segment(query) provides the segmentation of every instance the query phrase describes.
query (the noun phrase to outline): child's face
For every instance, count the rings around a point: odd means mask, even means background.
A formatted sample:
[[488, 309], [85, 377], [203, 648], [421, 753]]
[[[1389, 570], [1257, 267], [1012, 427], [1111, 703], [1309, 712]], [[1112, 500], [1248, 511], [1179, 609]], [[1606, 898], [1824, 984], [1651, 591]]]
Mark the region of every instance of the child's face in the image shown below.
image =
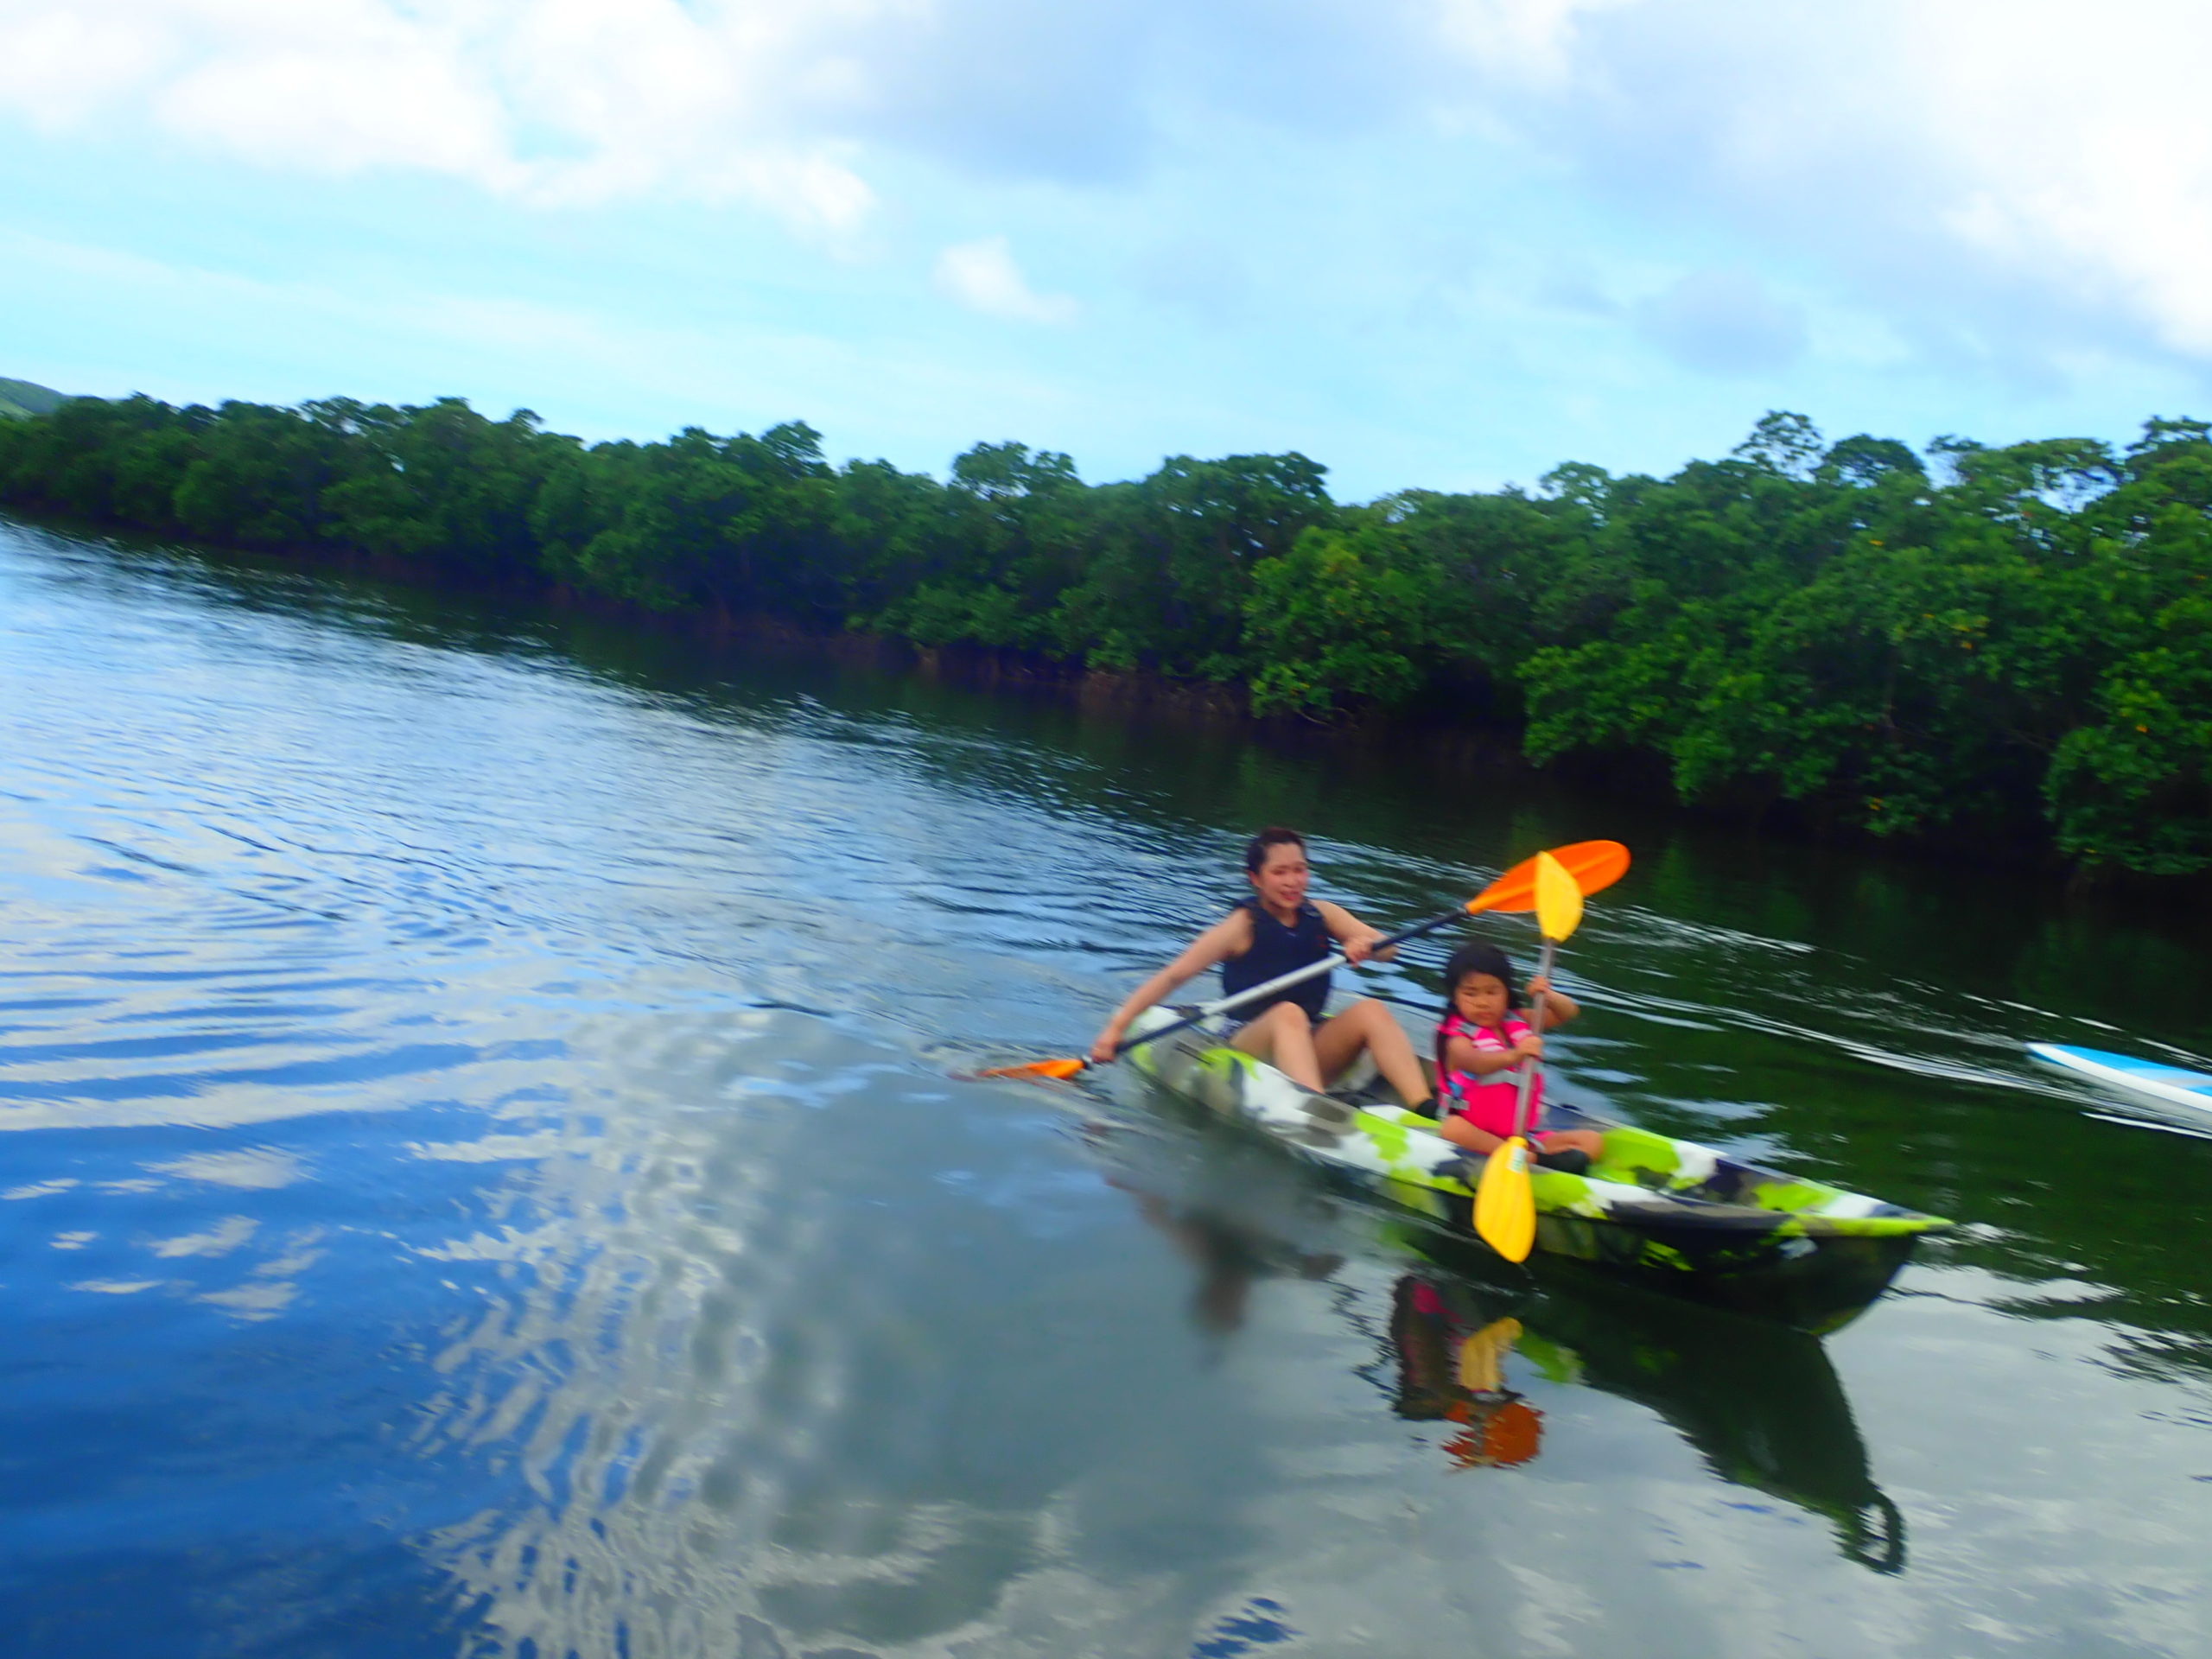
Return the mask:
[[1507, 990], [1503, 980], [1485, 973], [1472, 973], [1463, 976], [1454, 990], [1452, 999], [1454, 1009], [1462, 1019], [1473, 1025], [1486, 1027], [1497, 1025], [1508, 1011]]

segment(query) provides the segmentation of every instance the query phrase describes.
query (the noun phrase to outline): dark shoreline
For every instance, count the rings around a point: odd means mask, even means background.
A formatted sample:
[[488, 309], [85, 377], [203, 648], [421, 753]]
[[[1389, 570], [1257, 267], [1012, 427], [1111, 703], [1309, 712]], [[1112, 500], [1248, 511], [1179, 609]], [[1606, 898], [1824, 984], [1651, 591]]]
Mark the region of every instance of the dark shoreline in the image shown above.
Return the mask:
[[[715, 650], [779, 652], [999, 695], [1040, 699], [1135, 722], [1236, 735], [1275, 752], [1302, 756], [1386, 756], [1400, 765], [1439, 768], [1460, 779], [1494, 785], [1541, 780], [1576, 794], [1760, 836], [1928, 866], [1994, 866], [2037, 876], [2068, 896], [2132, 906], [2176, 902], [2212, 912], [2212, 877], [2148, 877], [2108, 866], [2091, 872], [2069, 864], [2045, 842], [1926, 835], [1889, 841], [1832, 821], [1777, 794], [1739, 791], [1709, 803], [1685, 804], [1675, 795], [1662, 762], [1647, 752], [1573, 753], [1545, 766], [1531, 762], [1521, 753], [1517, 727], [1451, 724], [1429, 717], [1340, 716], [1332, 721], [1251, 714], [1240, 686], [1186, 683], [1149, 672], [1096, 670], [1011, 651], [963, 645], [931, 648], [886, 634], [810, 630], [782, 618], [704, 612], [669, 613], [556, 585], [534, 595], [548, 607], [645, 631], [679, 634]], [[339, 551], [327, 563], [418, 588], [450, 587], [435, 576]]]
[[2153, 418], [2125, 452], [2088, 439], [1910, 446], [1862, 434], [1830, 444], [1804, 416], [1773, 411], [1722, 460], [1692, 461], [1665, 480], [1563, 462], [1535, 489], [1460, 494], [1411, 489], [1363, 504], [1332, 500], [1324, 466], [1300, 454], [1167, 457], [1144, 479], [1085, 484], [1066, 456], [1013, 442], [976, 444], [941, 478], [859, 459], [832, 466], [809, 425], [587, 445], [521, 410], [495, 423], [454, 397], [403, 409], [334, 397], [283, 408], [237, 402], [181, 408], [141, 397], [69, 400], [48, 416], [0, 420], [0, 499], [35, 512], [260, 554], [683, 626], [722, 641], [864, 637], [861, 652], [943, 681], [1242, 734], [1255, 745], [1543, 778], [1757, 832], [2039, 870], [2084, 887], [2212, 891], [2212, 423]]
[[565, 585], [466, 581], [404, 559], [312, 544], [270, 552], [208, 545], [9, 505], [0, 518], [124, 546], [139, 545], [213, 563], [298, 575], [322, 573], [358, 577], [421, 593], [519, 605], [690, 642], [715, 652], [767, 653], [900, 676], [998, 696], [1042, 700], [1134, 723], [1233, 736], [1281, 754], [1351, 758], [1433, 769], [1485, 785], [1541, 782], [1574, 795], [1786, 842], [1818, 845], [1924, 866], [1992, 866], [2035, 875], [2068, 898], [2132, 908], [2175, 905], [2212, 912], [2212, 875], [2152, 878], [2107, 866], [2091, 872], [2066, 863], [2048, 843], [1928, 835], [1885, 841], [1770, 792], [1738, 790], [1719, 799], [1690, 804], [1678, 798], [1659, 757], [1643, 752], [1574, 752], [1543, 766], [1521, 753], [1517, 727], [1447, 722], [1420, 711], [1392, 720], [1373, 714], [1331, 719], [1252, 715], [1240, 685], [1181, 681], [1144, 670], [1105, 671], [1014, 651], [964, 645], [931, 648], [884, 633], [810, 629], [783, 617], [719, 610], [664, 611]]

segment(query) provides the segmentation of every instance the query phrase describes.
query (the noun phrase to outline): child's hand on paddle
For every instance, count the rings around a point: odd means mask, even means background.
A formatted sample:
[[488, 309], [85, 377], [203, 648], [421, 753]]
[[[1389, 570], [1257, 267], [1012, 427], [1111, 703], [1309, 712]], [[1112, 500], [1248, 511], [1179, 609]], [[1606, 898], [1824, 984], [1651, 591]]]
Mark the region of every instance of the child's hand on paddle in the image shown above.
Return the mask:
[[1543, 1052], [1543, 1038], [1531, 1033], [1524, 1035], [1516, 1042], [1511, 1052], [1520, 1059], [1541, 1058]]

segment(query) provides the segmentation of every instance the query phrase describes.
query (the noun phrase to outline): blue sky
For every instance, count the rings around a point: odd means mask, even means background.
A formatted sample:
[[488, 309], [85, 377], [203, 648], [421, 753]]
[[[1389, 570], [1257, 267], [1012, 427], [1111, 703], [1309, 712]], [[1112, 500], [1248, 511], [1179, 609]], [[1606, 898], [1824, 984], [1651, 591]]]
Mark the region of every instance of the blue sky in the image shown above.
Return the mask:
[[1726, 450], [1770, 407], [1803, 410], [1832, 435], [2126, 437], [2147, 415], [2212, 414], [2212, 11], [2153, 0], [2085, 11], [2039, 0], [1867, 0], [1848, 6], [1693, 0], [0, 0], [0, 372], [73, 391], [289, 401], [336, 392], [408, 402], [453, 392], [594, 437], [810, 421], [830, 452], [938, 470], [972, 442], [1010, 438], [1069, 451], [1093, 480], [1142, 474], [1164, 455], [1300, 448], [1330, 467], [1338, 495], [1530, 481], [1564, 459], [1649, 471]]

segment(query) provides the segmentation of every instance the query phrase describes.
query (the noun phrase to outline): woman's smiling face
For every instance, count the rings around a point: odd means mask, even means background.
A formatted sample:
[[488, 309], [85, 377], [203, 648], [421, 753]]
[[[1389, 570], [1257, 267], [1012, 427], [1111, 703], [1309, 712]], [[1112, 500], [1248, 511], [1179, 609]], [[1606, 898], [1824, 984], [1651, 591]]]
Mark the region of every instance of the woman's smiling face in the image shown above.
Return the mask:
[[1261, 868], [1247, 876], [1263, 904], [1274, 911], [1294, 910], [1304, 901], [1310, 877], [1310, 870], [1304, 849], [1294, 841], [1270, 845]]

